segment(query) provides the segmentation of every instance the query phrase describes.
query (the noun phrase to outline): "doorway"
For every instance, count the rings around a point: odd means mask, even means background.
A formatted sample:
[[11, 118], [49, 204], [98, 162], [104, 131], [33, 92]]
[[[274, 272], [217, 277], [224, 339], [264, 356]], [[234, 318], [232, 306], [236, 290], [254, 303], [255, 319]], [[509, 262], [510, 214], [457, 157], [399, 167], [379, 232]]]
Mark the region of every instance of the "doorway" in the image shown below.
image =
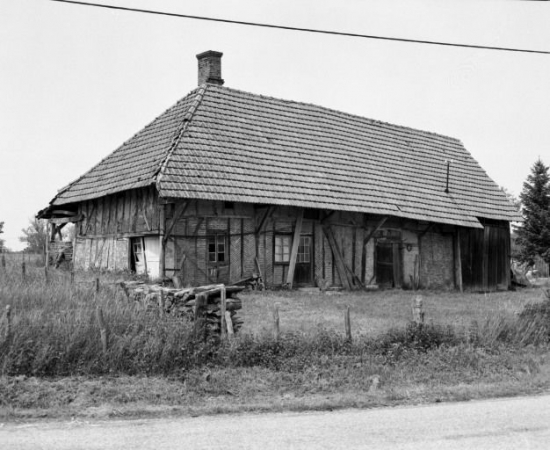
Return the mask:
[[395, 288], [399, 288], [402, 284], [402, 251], [400, 242], [392, 240], [384, 239], [376, 242], [375, 253], [376, 281], [380, 287]]
[[297, 285], [311, 285], [313, 278], [313, 266], [312, 262], [313, 258], [313, 239], [312, 235], [301, 235], [300, 238], [296, 260], [294, 279], [294, 283]]

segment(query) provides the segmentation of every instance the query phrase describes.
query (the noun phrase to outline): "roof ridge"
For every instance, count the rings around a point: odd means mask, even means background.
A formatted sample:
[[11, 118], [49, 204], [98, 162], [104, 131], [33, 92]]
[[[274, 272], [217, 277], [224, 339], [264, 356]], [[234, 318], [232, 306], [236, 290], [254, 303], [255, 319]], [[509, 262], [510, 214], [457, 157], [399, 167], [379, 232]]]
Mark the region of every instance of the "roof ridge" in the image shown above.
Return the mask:
[[235, 93], [244, 94], [256, 97], [285, 103], [310, 107], [333, 113], [368, 121], [374, 124], [385, 125], [391, 127], [423, 133], [441, 138], [452, 140], [462, 145], [462, 142], [459, 138], [435, 132], [398, 124], [393, 123], [370, 118], [361, 115], [339, 110], [334, 108], [327, 107], [317, 104], [303, 101], [289, 100], [267, 95], [253, 93], [251, 92], [225, 86], [212, 85], [212, 87], [221, 91], [231, 91]]
[[157, 185], [157, 191], [160, 191], [159, 186], [160, 183], [167, 165], [170, 159], [186, 131], [195, 113], [203, 98], [208, 85], [206, 84], [200, 86], [195, 91], [195, 98], [192, 104], [184, 115], [181, 123], [179, 127], [176, 131], [173, 137], [169, 148], [166, 153], [166, 155], [159, 165], [159, 167], [153, 176], [153, 180], [156, 176], [155, 184]]

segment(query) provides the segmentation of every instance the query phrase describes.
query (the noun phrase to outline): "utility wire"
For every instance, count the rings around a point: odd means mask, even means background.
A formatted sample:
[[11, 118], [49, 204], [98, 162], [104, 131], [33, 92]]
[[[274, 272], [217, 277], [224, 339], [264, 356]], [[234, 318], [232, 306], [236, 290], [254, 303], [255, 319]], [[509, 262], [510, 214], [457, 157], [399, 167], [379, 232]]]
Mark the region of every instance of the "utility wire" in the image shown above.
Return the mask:
[[550, 51], [545, 51], [502, 47], [475, 45], [412, 39], [352, 33], [315, 29], [286, 26], [263, 23], [242, 21], [174, 13], [125, 7], [68, 0], [49, 0], [56, 2], [97, 7], [108, 9], [135, 12], [190, 19], [217, 22], [258, 27], [296, 31], [342, 36], [410, 43], [425, 44], [476, 49], [527, 53], [544, 54], [550, 55]]

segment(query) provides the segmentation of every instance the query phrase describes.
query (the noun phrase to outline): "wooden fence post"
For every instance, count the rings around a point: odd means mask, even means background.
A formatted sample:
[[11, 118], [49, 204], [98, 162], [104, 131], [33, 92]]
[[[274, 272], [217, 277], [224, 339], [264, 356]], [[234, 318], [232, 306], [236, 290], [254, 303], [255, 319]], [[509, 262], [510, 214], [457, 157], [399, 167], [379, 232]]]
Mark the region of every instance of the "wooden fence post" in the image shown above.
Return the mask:
[[280, 332], [280, 328], [279, 311], [277, 306], [276, 305], [273, 311], [273, 336], [275, 340], [278, 340]]
[[100, 289], [100, 281], [99, 277], [96, 277], [95, 280], [95, 292], [98, 293]]
[[[228, 331], [230, 326], [232, 332], [232, 324], [231, 319], [229, 313], [229, 321], [227, 321], [226, 314], [227, 303], [226, 302], [226, 289], [225, 285], [221, 288], [220, 297], [220, 331], [221, 339], [224, 340], [227, 336]], [[231, 321], [231, 326], [230, 324]]]
[[351, 343], [352, 341], [351, 327], [350, 312], [350, 308], [351, 307], [347, 306], [344, 317], [345, 327], [346, 340]]
[[100, 334], [102, 345], [102, 349], [104, 354], [108, 353], [107, 352], [108, 344], [108, 332], [106, 324], [103, 316], [102, 309], [98, 306], [96, 309], [96, 316], [97, 320], [100, 330]]
[[225, 321], [227, 325], [227, 331], [229, 339], [232, 340], [234, 336], [234, 332], [233, 325], [231, 317], [231, 313], [228, 311], [226, 311], [225, 314]]
[[48, 284], [49, 282], [49, 271], [47, 266], [44, 266], [45, 283]]
[[418, 295], [413, 299], [412, 306], [412, 311], [413, 321], [418, 325], [420, 325], [424, 323], [424, 319], [425, 313], [423, 310], [423, 303], [422, 296]]
[[24, 260], [21, 264], [22, 276], [22, 280], [24, 281], [26, 277], [26, 266]]

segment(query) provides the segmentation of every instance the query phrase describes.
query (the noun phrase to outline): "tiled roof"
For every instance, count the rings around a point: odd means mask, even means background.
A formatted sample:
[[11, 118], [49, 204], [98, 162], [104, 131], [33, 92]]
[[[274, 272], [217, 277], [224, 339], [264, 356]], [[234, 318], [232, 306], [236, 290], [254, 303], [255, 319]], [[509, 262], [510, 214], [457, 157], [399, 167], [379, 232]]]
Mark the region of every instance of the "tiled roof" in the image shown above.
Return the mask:
[[[56, 205], [76, 202], [154, 183], [161, 197], [168, 197], [236, 201], [308, 207], [382, 214], [480, 228], [478, 217], [500, 220], [517, 220], [517, 213], [500, 190], [457, 139], [372, 120], [313, 105], [271, 98], [214, 85], [205, 85], [193, 91], [79, 179], [62, 190], [52, 202]], [[445, 193], [447, 168], [446, 160], [450, 160], [449, 193]]]

